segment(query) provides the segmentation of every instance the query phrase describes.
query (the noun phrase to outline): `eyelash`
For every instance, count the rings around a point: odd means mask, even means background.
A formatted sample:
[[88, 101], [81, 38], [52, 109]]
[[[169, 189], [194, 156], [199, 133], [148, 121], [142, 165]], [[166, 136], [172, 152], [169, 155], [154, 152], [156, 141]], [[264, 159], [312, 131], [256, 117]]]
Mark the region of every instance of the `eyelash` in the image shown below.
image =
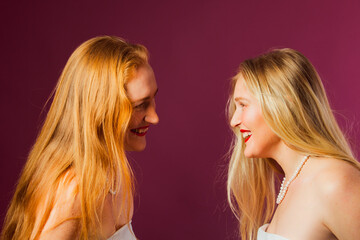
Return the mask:
[[148, 103], [147, 102], [144, 102], [138, 105], [134, 106], [134, 109], [141, 109], [139, 108], [146, 109], [148, 105]]
[[239, 106], [242, 110], [242, 108], [246, 107], [246, 105], [242, 103], [239, 103]]

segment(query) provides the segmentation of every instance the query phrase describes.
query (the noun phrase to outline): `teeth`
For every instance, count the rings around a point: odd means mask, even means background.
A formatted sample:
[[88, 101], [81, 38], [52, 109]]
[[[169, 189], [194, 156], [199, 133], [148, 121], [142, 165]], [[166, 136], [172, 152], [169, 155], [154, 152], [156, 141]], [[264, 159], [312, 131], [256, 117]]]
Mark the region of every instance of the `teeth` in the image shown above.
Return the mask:
[[249, 132], [245, 132], [247, 133], [243, 133], [243, 138], [245, 139], [250, 136], [253, 135]]
[[134, 129], [134, 132], [137, 133], [144, 133], [148, 131], [148, 128], [143, 128], [145, 129]]

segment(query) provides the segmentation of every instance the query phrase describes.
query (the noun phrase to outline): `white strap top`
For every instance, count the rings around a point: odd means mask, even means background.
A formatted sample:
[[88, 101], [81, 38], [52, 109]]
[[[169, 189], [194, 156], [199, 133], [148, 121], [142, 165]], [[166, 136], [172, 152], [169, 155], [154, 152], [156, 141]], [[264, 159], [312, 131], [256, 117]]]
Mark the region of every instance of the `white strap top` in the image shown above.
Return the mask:
[[131, 220], [130, 222], [119, 229], [109, 238], [107, 239], [110, 240], [137, 240], [137, 239], [134, 234], [133, 231], [131, 223]]
[[267, 233], [266, 230], [269, 225], [270, 224], [266, 224], [264, 225], [258, 229], [257, 238], [257, 240], [289, 240], [289, 239], [282, 237], [282, 236], [270, 233]]

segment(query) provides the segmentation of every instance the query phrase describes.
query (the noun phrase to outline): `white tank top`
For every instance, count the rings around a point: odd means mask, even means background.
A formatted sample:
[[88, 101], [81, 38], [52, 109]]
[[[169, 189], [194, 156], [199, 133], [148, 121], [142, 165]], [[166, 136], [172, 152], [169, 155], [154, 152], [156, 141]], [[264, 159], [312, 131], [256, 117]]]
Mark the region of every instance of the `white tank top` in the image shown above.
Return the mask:
[[137, 240], [133, 232], [132, 226], [130, 221], [129, 223], [125, 225], [116, 231], [108, 240]]
[[270, 233], [267, 233], [266, 230], [269, 225], [270, 224], [266, 224], [264, 225], [258, 229], [257, 238], [257, 240], [289, 240], [289, 239], [282, 237], [282, 236]]

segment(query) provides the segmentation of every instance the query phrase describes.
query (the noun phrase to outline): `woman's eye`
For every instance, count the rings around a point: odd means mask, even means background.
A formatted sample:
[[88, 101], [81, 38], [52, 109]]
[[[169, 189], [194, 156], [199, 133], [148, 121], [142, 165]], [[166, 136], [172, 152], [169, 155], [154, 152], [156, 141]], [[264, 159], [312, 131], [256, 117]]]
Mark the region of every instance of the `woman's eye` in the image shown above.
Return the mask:
[[147, 105], [149, 105], [145, 102], [142, 103], [135, 106], [133, 107], [136, 109], [143, 109], [147, 108]]
[[241, 103], [238, 104], [239, 108], [243, 109], [245, 106], [245, 104]]
[[134, 106], [135, 109], [142, 108], [144, 105], [144, 103]]

